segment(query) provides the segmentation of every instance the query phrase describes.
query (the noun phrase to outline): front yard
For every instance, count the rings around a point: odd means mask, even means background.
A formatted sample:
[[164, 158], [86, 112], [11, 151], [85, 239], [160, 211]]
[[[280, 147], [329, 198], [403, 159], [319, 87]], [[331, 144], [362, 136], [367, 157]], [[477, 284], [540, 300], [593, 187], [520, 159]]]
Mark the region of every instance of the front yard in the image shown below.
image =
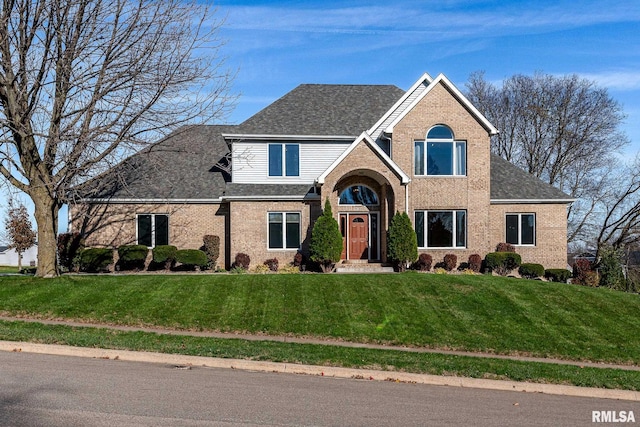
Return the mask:
[[446, 275], [411, 273], [389, 275], [332, 275], [310, 274], [280, 275], [150, 275], [68, 276], [45, 280], [28, 277], [4, 277], [0, 286], [0, 313], [7, 315], [87, 321], [106, 324], [159, 326], [173, 329], [233, 331], [277, 335], [325, 337], [357, 342], [371, 342], [512, 354], [619, 363], [640, 364], [640, 336], [637, 325], [640, 308], [640, 296], [633, 294], [563, 284], [479, 275]]

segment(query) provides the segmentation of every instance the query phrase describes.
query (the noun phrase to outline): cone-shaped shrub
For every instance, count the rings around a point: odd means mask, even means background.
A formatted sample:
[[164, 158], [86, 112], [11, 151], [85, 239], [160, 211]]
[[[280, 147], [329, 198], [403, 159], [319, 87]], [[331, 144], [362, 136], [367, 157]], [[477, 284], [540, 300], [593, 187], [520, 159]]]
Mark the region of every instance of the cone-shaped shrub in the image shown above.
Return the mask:
[[323, 272], [328, 272], [332, 271], [336, 262], [340, 260], [343, 248], [343, 239], [340, 232], [338, 223], [333, 216], [331, 205], [327, 198], [323, 213], [316, 221], [312, 230], [312, 234], [309, 248], [311, 260], [320, 264]]
[[401, 213], [397, 212], [392, 219], [389, 226], [387, 244], [388, 248], [387, 253], [388, 257], [397, 264], [400, 271], [405, 271], [407, 266], [412, 263], [418, 258], [417, 243], [417, 237], [410, 220], [408, 216], [405, 212]]

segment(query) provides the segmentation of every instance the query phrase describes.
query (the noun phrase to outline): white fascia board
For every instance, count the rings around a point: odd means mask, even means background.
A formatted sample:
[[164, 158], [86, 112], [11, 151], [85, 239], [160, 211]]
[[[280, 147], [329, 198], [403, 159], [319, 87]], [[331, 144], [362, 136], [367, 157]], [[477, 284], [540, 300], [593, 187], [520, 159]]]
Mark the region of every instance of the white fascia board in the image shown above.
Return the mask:
[[324, 182], [329, 173], [333, 171], [355, 148], [361, 141], [365, 141], [377, 154], [381, 156], [384, 162], [388, 164], [401, 179], [403, 184], [408, 184], [411, 180], [407, 174], [403, 172], [401, 168], [373, 141], [367, 132], [363, 132], [323, 173], [317, 178], [316, 182], [319, 184], [324, 184]]
[[577, 199], [568, 198], [570, 199], [490, 199], [490, 204], [565, 204], [572, 203]]
[[433, 79], [428, 73], [424, 73], [421, 78], [417, 80], [393, 106], [366, 132], [370, 135], [373, 134], [378, 127], [382, 125], [387, 118], [396, 111], [409, 96], [422, 84], [426, 81], [428, 86], [433, 80]]
[[357, 136], [339, 135], [277, 135], [255, 134], [221, 134], [226, 141], [297, 141], [301, 142], [308, 141], [334, 141], [339, 142], [352, 141]]
[[441, 83], [447, 87], [452, 92], [454, 96], [463, 106], [469, 110], [476, 119], [480, 122], [490, 135], [497, 135], [498, 131], [457, 88], [445, 75], [441, 73], [434, 79], [423, 93], [412, 102], [405, 110], [383, 131], [388, 134], [392, 134], [395, 126], [436, 86]]
[[211, 199], [150, 199], [128, 198], [123, 198], [119, 199], [115, 198], [84, 198], [79, 201], [81, 203], [93, 203], [116, 204], [175, 204], [183, 204], [187, 203], [194, 204], [215, 204], [223, 202], [223, 198]]
[[271, 196], [261, 195], [257, 195], [253, 196], [228, 196], [224, 197], [224, 201], [296, 201], [313, 200], [321, 198], [319, 195], [278, 195]]

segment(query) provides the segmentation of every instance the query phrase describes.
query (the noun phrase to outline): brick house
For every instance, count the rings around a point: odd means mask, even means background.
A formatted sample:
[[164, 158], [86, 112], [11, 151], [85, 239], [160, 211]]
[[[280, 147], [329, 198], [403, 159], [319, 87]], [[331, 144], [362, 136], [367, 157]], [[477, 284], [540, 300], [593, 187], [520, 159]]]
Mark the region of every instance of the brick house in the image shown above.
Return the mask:
[[572, 198], [490, 153], [490, 136], [498, 132], [443, 74], [433, 78], [426, 73], [406, 92], [392, 85], [301, 85], [239, 125], [197, 125], [184, 127], [126, 160], [83, 187], [81, 199], [70, 210], [70, 229], [83, 232], [90, 246], [117, 246], [123, 244], [170, 244], [183, 248], [199, 248], [206, 233], [221, 236], [221, 266], [229, 267], [238, 251], [249, 254], [254, 265], [274, 256], [284, 263], [291, 261], [298, 250], [307, 253], [312, 226], [328, 197], [344, 237], [343, 260], [362, 262], [386, 262], [386, 231], [393, 213], [406, 211], [412, 220], [418, 237], [419, 251], [431, 254], [437, 262], [447, 253], [455, 253], [460, 261], [466, 261], [469, 255], [491, 253], [499, 242], [513, 243], [525, 262], [537, 262], [548, 268], [566, 267], [567, 205]]

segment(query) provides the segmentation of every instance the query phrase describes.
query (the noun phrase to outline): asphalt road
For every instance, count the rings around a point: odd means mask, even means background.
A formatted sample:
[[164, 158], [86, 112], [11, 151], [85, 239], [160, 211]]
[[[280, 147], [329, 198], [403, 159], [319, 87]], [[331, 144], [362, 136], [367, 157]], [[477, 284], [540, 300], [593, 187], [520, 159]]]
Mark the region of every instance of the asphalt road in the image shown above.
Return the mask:
[[636, 402], [548, 395], [535, 393], [495, 391], [455, 387], [330, 378], [302, 375], [248, 372], [238, 370], [180, 366], [23, 353], [0, 352], [0, 426], [292, 426], [305, 425], [328, 426], [506, 426], [592, 426], [592, 410], [633, 411], [640, 426], [640, 405]]

